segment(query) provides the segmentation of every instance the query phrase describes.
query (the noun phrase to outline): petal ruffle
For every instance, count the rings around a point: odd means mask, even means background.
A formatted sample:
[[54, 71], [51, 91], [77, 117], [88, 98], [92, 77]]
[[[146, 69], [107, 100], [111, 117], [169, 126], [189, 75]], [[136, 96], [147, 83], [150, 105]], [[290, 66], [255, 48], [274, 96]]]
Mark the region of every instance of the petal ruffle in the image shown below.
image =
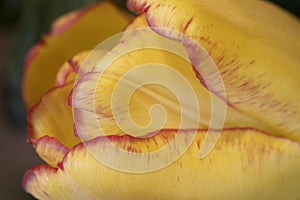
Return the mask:
[[43, 136], [42, 138], [36, 139], [30, 139], [30, 142], [34, 147], [39, 156], [50, 165], [53, 166], [57, 166], [63, 159], [63, 158], [68, 151], [69, 149], [64, 146], [60, 143], [54, 138], [47, 136]]
[[[229, 129], [223, 131], [219, 141], [209, 156], [204, 159], [199, 159], [199, 145], [203, 141], [206, 131], [198, 131], [194, 141], [188, 150], [177, 160], [170, 165], [157, 171], [139, 174], [121, 172], [106, 166], [97, 160], [91, 152], [106, 152], [107, 141], [102, 136], [84, 144], [80, 144], [69, 151], [66, 155], [59, 168], [53, 168], [41, 166], [28, 171], [23, 178], [23, 188], [38, 199], [146, 199], [198, 199], [202, 197], [208, 199], [300, 199], [299, 189], [300, 183], [300, 174], [299, 170], [300, 160], [300, 148], [299, 144], [284, 138], [273, 137], [253, 129]], [[127, 136], [119, 136], [107, 137], [116, 145], [131, 152], [146, 153], [160, 146], [168, 143], [169, 139], [175, 135], [176, 131], [165, 130], [150, 138], [138, 139]], [[148, 164], [155, 162], [159, 159], [168, 159], [163, 157], [149, 157]], [[108, 152], [115, 159], [121, 151], [115, 147], [115, 151]], [[176, 134], [191, 134], [187, 130]], [[131, 161], [127, 161], [129, 166], [135, 164]], [[126, 157], [122, 160], [126, 163]], [[171, 150], [170, 155], [175, 152]]]
[[128, 17], [109, 2], [103, 2], [72, 13], [61, 18], [54, 24], [52, 32], [44, 37], [41, 42], [32, 48], [28, 54], [25, 63], [23, 82], [23, 96], [25, 103], [28, 108], [37, 103], [44, 92], [53, 87], [55, 80], [55, 76], [60, 66], [67, 60], [81, 51], [93, 48], [101, 41], [121, 31], [129, 21]]
[[72, 89], [73, 83], [70, 83], [64, 86], [55, 88], [51, 90], [44, 94], [40, 102], [30, 110], [28, 115], [27, 120], [29, 135], [30, 140], [34, 139], [38, 139], [44, 136], [48, 136], [56, 138], [60, 142], [65, 146], [69, 148], [72, 147], [80, 142], [80, 139], [74, 135], [72, 108], [68, 104], [68, 96]]
[[[107, 52], [106, 50], [94, 50], [93, 52], [89, 51], [84, 51], [74, 56], [69, 60], [62, 65], [59, 70], [56, 76], [55, 86], [60, 87], [68, 83], [74, 83], [78, 81], [80, 77], [87, 73], [90, 73], [97, 62], [97, 60], [101, 59]], [[88, 56], [89, 58], [89, 62], [85, 61], [85, 60]], [[81, 67], [83, 63], [84, 67]], [[93, 62], [90, 61], [93, 60]]]
[[[141, 13], [145, 12], [149, 26], [170, 29], [158, 33], [169, 38], [180, 39], [169, 30], [178, 31], [195, 40], [204, 47], [214, 60], [220, 70], [226, 89], [228, 102], [239, 110], [274, 128], [273, 134], [287, 137], [300, 142], [300, 109], [299, 76], [300, 72], [299, 63], [300, 41], [299, 43], [300, 27], [299, 20], [269, 2], [261, 1], [224, 1], [190, 0], [186, 1], [172, 0], [147, 1], [143, 0], [129, 0], [128, 7], [132, 10]], [[188, 49], [190, 58], [195, 67], [201, 60], [194, 55], [194, 48], [185, 44]], [[213, 81], [209, 89], [217, 95], [223, 91], [218, 91], [213, 82], [214, 74], [209, 75], [199, 74]]]
[[76, 79], [76, 72], [75, 72], [73, 67], [72, 66], [72, 59], [67, 62], [64, 63], [60, 68], [56, 76], [55, 85], [56, 87], [60, 87], [63, 86], [68, 83], [73, 82], [73, 84]]

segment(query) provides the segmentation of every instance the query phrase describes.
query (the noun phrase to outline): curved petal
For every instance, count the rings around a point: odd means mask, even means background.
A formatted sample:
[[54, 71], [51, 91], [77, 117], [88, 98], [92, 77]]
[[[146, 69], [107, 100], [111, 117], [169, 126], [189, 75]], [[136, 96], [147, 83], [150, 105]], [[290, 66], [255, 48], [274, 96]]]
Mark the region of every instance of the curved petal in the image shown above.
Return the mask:
[[124, 31], [128, 30], [132, 30], [134, 29], [147, 27], [149, 26], [146, 20], [146, 14], [143, 13], [139, 15], [132, 19], [132, 20], [126, 27]]
[[[198, 158], [199, 146], [203, 140], [206, 131], [199, 130], [191, 146], [180, 158], [170, 165], [160, 170], [142, 174], [125, 173], [108, 167], [96, 160], [90, 152], [99, 151], [105, 151], [107, 141], [100, 137], [86, 143], [89, 153], [83, 144], [76, 146], [67, 153], [59, 168], [52, 168], [41, 166], [28, 171], [23, 178], [23, 188], [38, 199], [149, 199], [198, 199], [202, 197], [206, 199], [299, 199], [300, 174], [299, 170], [300, 160], [300, 148], [299, 144], [283, 138], [274, 137], [252, 129], [230, 129], [224, 130], [215, 149], [209, 156], [202, 160]], [[109, 137], [117, 146], [134, 152], [147, 153], [152, 149], [168, 143], [169, 139], [177, 132], [165, 130], [152, 137], [143, 139], [138, 139], [127, 136], [117, 136]], [[149, 163], [165, 158], [149, 157]], [[112, 156], [121, 152], [117, 149], [111, 152]], [[190, 134], [190, 132], [180, 132], [177, 134]], [[135, 165], [132, 162], [127, 164]]]
[[[166, 28], [170, 29], [157, 32], [165, 37], [179, 40], [178, 36], [168, 30], [174, 30], [194, 39], [206, 49], [214, 60], [220, 70], [226, 89], [228, 103], [246, 114], [251, 116], [276, 129], [273, 134], [287, 137], [300, 142], [300, 96], [299, 89], [300, 83], [298, 75], [300, 74], [299, 61], [300, 44], [299, 40], [300, 30], [299, 20], [269, 2], [261, 1], [227, 1], [191, 0], [186, 1], [170, 0], [147, 1], [143, 0], [129, 0], [128, 5], [131, 10], [141, 13], [145, 12], [149, 26]], [[199, 74], [211, 80], [208, 88], [217, 95], [221, 94], [214, 82], [214, 74], [209, 74], [209, 69], [207, 74]], [[201, 62], [200, 58], [196, 56], [194, 46], [185, 45], [189, 52], [189, 56], [194, 66]]]
[[33, 47], [28, 54], [26, 58], [23, 81], [23, 96], [25, 103], [28, 108], [37, 103], [43, 93], [52, 87], [54, 83], [57, 71], [62, 64], [73, 56], [81, 51], [93, 48], [101, 41], [115, 34], [119, 33], [128, 22], [129, 18], [109, 2], [103, 2], [72, 13], [63, 17], [57, 21], [49, 35], [44, 36], [40, 43]]
[[68, 83], [73, 82], [73, 84], [76, 78], [76, 72], [75, 72], [73, 67], [72, 66], [72, 59], [64, 63], [60, 68], [56, 76], [55, 85], [56, 87], [60, 87], [63, 86]]
[[43, 136], [42, 138], [36, 139], [30, 139], [30, 143], [33, 145], [39, 156], [40, 157], [50, 165], [53, 166], [57, 166], [63, 159], [63, 158], [68, 151], [68, 148], [67, 148], [56, 140], [55, 138], [47, 136]]
[[[92, 72], [84, 75], [75, 86], [70, 98], [76, 117], [77, 128], [77, 133], [81, 133], [80, 137], [85, 140], [89, 140], [103, 134], [131, 134], [134, 136], [141, 136], [134, 133], [145, 135], [163, 128], [191, 128], [195, 129], [200, 128], [211, 128], [218, 129], [223, 127], [217, 127], [210, 126], [212, 116], [217, 120], [222, 121], [224, 116], [225, 123], [224, 127], [254, 127], [269, 132], [274, 132], [273, 127], [266, 124], [255, 118], [248, 116], [222, 101], [200, 84], [191, 64], [179, 55], [160, 49], [142, 48], [146, 43], [161, 43], [165, 42], [156, 34], [158, 38], [151, 38], [147, 41], [148, 33], [144, 34], [144, 29], [137, 29], [131, 32], [126, 32], [121, 42], [110, 52], [103, 59], [105, 60], [117, 55], [125, 49], [135, 46], [141, 47], [140, 49], [124, 54], [117, 59], [103, 71], [101, 65], [97, 65]], [[139, 15], [127, 28], [128, 30], [146, 26], [145, 15]], [[164, 120], [163, 114], [152, 115], [151, 110], [153, 105], [161, 105], [164, 109], [166, 117], [165, 123], [161, 127], [155, 126]], [[192, 105], [189, 96], [195, 95], [197, 102]], [[150, 80], [154, 84], [143, 84], [143, 80]], [[216, 109], [220, 107], [226, 108], [225, 113]], [[212, 114], [212, 108], [218, 111], [217, 116]], [[183, 118], [190, 122], [183, 125], [181, 123]], [[134, 93], [127, 100], [126, 95], [131, 93], [134, 89]], [[130, 116], [124, 116], [129, 108]], [[158, 69], [156, 66], [167, 66], [167, 68], [162, 67]], [[196, 118], [200, 119], [198, 124], [194, 119]], [[117, 86], [124, 87], [117, 91]], [[187, 110], [186, 114], [182, 114], [183, 110]], [[196, 109], [197, 105], [200, 111], [198, 113]], [[130, 131], [124, 131], [124, 128], [130, 129]], [[169, 84], [170, 88], [162, 84]], [[98, 123], [91, 122], [98, 120]], [[144, 129], [143, 134], [141, 129]]]
[[[62, 86], [68, 83], [74, 83], [81, 78], [80, 77], [87, 73], [91, 72], [94, 66], [97, 62], [97, 60], [100, 60], [107, 52], [107, 50], [101, 50], [103, 49], [99, 50], [96, 50], [91, 53], [91, 51], [84, 51], [77, 54], [70, 59], [61, 66], [56, 76], [55, 86], [56, 85], [58, 87]], [[93, 62], [90, 62], [91, 58], [92, 56], [93, 58]], [[89, 61], [84, 60], [88, 57], [89, 57]]]
[[28, 115], [27, 120], [29, 135], [30, 140], [34, 139], [38, 139], [44, 136], [48, 136], [56, 138], [60, 142], [68, 148], [72, 147], [80, 142], [80, 139], [74, 135], [73, 120], [72, 110], [70, 106], [68, 106], [68, 96], [74, 83], [70, 83], [62, 87], [58, 87], [51, 90], [44, 94], [40, 102], [30, 110]]

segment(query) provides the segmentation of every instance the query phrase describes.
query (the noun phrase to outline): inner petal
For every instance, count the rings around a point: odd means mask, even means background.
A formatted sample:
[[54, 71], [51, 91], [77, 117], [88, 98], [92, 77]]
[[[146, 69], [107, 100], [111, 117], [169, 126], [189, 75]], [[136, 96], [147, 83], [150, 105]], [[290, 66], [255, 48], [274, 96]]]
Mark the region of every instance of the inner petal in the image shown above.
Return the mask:
[[[140, 37], [140, 32], [145, 30], [137, 29], [132, 32], [132, 35], [125, 33], [125, 37], [111, 52], [104, 57], [104, 61], [95, 67], [92, 73], [86, 74], [77, 84], [74, 89], [71, 103], [75, 112], [75, 119], [77, 134], [80, 132], [80, 137], [85, 140], [93, 138], [103, 134], [107, 135], [116, 134], [129, 134], [135, 136], [143, 136], [167, 128], [193, 129], [202, 128], [221, 129], [222, 127], [211, 125], [212, 109], [226, 107], [226, 113], [219, 113], [216, 109], [217, 115], [215, 120], [224, 120], [224, 127], [255, 127], [272, 133], [272, 128], [261, 122], [248, 116], [232, 107], [212, 93], [211, 93], [200, 83], [190, 62], [182, 57], [166, 50], [149, 48], [143, 48], [146, 42], [144, 37]], [[123, 48], [131, 47], [132, 45], [140, 44], [142, 48], [121, 55], [104, 69], [100, 67], [106, 63], [107, 59], [116, 54]], [[92, 120], [99, 122], [91, 125]], [[197, 101], [192, 101], [193, 95]]]

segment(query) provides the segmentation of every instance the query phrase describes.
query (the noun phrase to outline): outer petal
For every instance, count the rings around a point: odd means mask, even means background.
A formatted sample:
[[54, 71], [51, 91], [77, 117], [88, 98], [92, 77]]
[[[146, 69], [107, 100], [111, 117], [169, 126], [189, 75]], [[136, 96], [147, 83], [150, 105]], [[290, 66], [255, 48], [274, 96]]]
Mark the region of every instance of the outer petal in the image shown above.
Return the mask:
[[[299, 43], [300, 27], [299, 20], [268, 2], [262, 1], [241, 1], [237, 0], [227, 1], [193, 0], [182, 1], [176, 0], [129, 0], [128, 8], [141, 13], [146, 11], [148, 24], [152, 27], [163, 27], [178, 31], [194, 39], [208, 51], [216, 63], [222, 75], [226, 88], [228, 102], [239, 110], [260, 120], [276, 129], [273, 134], [288, 137], [300, 142], [300, 109], [299, 76], [300, 72], [299, 63], [300, 41]], [[195, 56], [195, 49], [191, 46], [185, 44], [189, 52], [193, 65], [196, 66], [201, 60]], [[180, 39], [168, 31], [159, 31], [160, 34], [169, 38]], [[213, 83], [209, 87], [217, 96], [220, 92]], [[200, 76], [205, 76], [214, 81], [214, 75], [197, 74]]]
[[[41, 166], [28, 171], [24, 177], [23, 182], [23, 188], [37, 198], [42, 199], [149, 199], [251, 199], [299, 199], [300, 174], [299, 170], [300, 160], [300, 148], [299, 144], [286, 139], [273, 137], [251, 129], [233, 129], [224, 131], [215, 149], [209, 156], [202, 160], [198, 158], [199, 147], [205, 135], [205, 131], [198, 131], [196, 138], [186, 153], [179, 159], [167, 167], [157, 171], [141, 174], [123, 173], [105, 166], [95, 159], [86, 149], [82, 143], [69, 151], [58, 169]], [[151, 138], [143, 139], [136, 139], [129, 136], [109, 137], [115, 144], [130, 151], [145, 153], [165, 144], [174, 136], [175, 132], [165, 130]], [[105, 151], [107, 141], [100, 137], [85, 143], [93, 151]], [[149, 163], [165, 158], [149, 157]], [[111, 151], [112, 157], [118, 154], [119, 150]], [[177, 134], [191, 134], [188, 132], [181, 132]]]
[[25, 63], [23, 83], [23, 95], [25, 104], [29, 107], [38, 102], [42, 94], [53, 86], [55, 79], [55, 75], [60, 66], [67, 60], [77, 53], [81, 51], [93, 48], [100, 42], [112, 35], [120, 32], [130, 19], [110, 3], [106, 2], [91, 6], [79, 11], [74, 12], [59, 19], [53, 27], [53, 29], [49, 35], [44, 36], [41, 42], [32, 48], [28, 54]]
[[30, 110], [27, 119], [29, 135], [30, 140], [33, 139], [38, 139], [44, 136], [48, 136], [56, 138], [60, 142], [67, 147], [72, 147], [81, 141], [74, 135], [72, 109], [68, 105], [68, 96], [74, 83], [70, 83], [62, 87], [58, 87], [53, 89], [49, 91], [44, 95], [39, 103]]

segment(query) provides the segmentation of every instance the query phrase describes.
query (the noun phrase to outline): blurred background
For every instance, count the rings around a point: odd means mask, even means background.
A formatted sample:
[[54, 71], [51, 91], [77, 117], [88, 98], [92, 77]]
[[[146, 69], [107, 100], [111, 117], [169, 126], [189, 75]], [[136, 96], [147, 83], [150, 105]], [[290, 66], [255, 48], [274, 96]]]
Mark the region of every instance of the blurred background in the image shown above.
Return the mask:
[[[29, 48], [39, 41], [43, 33], [49, 32], [52, 21], [64, 13], [74, 10], [92, 3], [98, 2], [101, 0], [6, 0], [0, 0], [0, 135], [1, 133], [0, 154], [1, 167], [0, 174], [0, 198], [5, 200], [24, 199], [35, 199], [28, 195], [22, 191], [21, 184], [22, 177], [25, 171], [43, 162], [39, 159], [31, 146], [27, 143], [26, 116], [26, 111], [22, 102], [21, 91], [21, 79], [23, 67], [23, 60]], [[286, 9], [299, 17], [300, 13], [300, 2], [296, 0], [273, 0], [273, 2]], [[125, 0], [111, 0], [120, 7], [125, 9]]]

